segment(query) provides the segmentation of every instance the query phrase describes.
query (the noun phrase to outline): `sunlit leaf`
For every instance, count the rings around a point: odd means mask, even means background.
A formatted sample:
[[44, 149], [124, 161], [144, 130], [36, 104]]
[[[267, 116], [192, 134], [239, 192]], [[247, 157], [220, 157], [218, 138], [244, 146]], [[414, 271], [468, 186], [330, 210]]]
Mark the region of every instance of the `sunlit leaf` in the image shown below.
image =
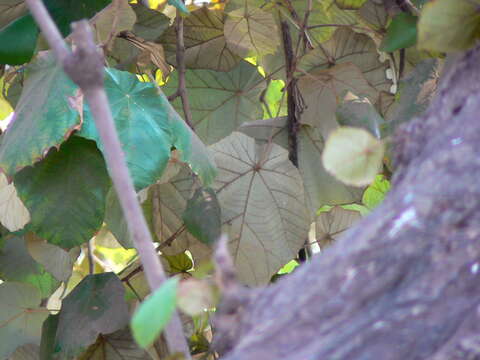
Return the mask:
[[46, 298], [52, 294], [59, 286], [60, 282], [54, 278], [51, 274], [46, 271], [45, 268], [34, 260], [27, 250], [25, 236], [14, 236], [5, 240], [0, 255], [0, 278], [7, 281], [14, 281], [32, 285], [40, 291], [42, 298]]
[[427, 3], [424, 7], [418, 25], [418, 47], [422, 49], [445, 52], [456, 51], [463, 50], [473, 45], [479, 35], [480, 15], [478, 8], [480, 5], [480, 0], [438, 0]]
[[131, 327], [133, 336], [136, 342], [143, 348], [150, 346], [160, 334], [163, 329], [168, 323], [175, 309], [176, 305], [178, 278], [171, 278], [166, 281], [146, 299], [142, 303], [133, 316], [131, 320]]
[[187, 230], [199, 240], [206, 244], [211, 245], [219, 238], [221, 231], [221, 210], [215, 192], [210, 188], [198, 188], [195, 192], [192, 198], [188, 200], [186, 209], [183, 215], [183, 219]]
[[46, 309], [40, 308], [41, 298], [40, 291], [31, 285], [12, 282], [0, 283], [0, 339], [0, 358], [7, 358], [19, 346], [30, 343], [36, 344], [40, 343], [41, 330], [42, 324], [49, 314]]
[[269, 152], [265, 153], [263, 147], [257, 147], [254, 139], [236, 132], [212, 146], [219, 169], [219, 173], [214, 185], [222, 210], [222, 222], [230, 240], [229, 246], [241, 280], [252, 285], [264, 284], [287, 262], [293, 258], [304, 243], [309, 229], [309, 218], [304, 196], [302, 180], [298, 171], [288, 159], [288, 151], [273, 143]]
[[[184, 19], [185, 67], [192, 69], [210, 69], [220, 71], [229, 71], [235, 67], [241, 59], [227, 47], [224, 35], [224, 15], [222, 11], [216, 10], [209, 10], [206, 6], [192, 12], [189, 16]], [[164, 45], [168, 60], [172, 65], [176, 66], [176, 32], [173, 25], [165, 33], [159, 41]]]
[[[186, 82], [195, 131], [205, 143], [210, 144], [223, 138], [228, 135], [244, 122], [255, 120], [261, 117], [263, 113], [262, 107], [258, 100], [261, 93], [265, 87], [265, 83], [255, 67], [246, 61], [241, 61], [239, 65], [229, 72], [219, 72], [208, 70], [187, 70], [186, 75]], [[178, 83], [178, 74], [174, 71], [164, 88], [167, 95], [177, 91]], [[172, 104], [178, 111], [182, 111], [181, 99], [177, 98]]]
[[128, 323], [128, 309], [124, 297], [124, 289], [122, 283], [114, 273], [104, 273], [102, 274], [90, 275], [84, 278], [63, 301], [62, 308], [59, 316], [55, 350], [66, 358], [78, 355], [81, 351], [94, 342], [99, 334], [108, 334], [121, 329]]
[[374, 182], [368, 186], [363, 195], [362, 199], [362, 203], [364, 204], [371, 210], [378, 206], [382, 202], [390, 188], [390, 182], [382, 175], [377, 175]]
[[22, 95], [16, 107], [13, 122], [4, 136], [0, 148], [0, 165], [8, 176], [13, 176], [17, 171], [42, 159], [51, 147], [57, 147], [70, 136], [71, 132], [80, 128], [81, 124], [80, 117], [74, 106], [76, 100], [74, 99], [76, 87], [63, 71], [61, 67], [56, 64], [52, 54], [44, 54], [28, 67]]
[[377, 174], [380, 170], [382, 165], [384, 150], [383, 142], [377, 139], [364, 129], [348, 127], [341, 127], [332, 132], [327, 140], [322, 157], [323, 164], [326, 170], [345, 183], [356, 186], [360, 186], [367, 185], [372, 182]]
[[17, 192], [13, 183], [9, 184], [4, 174], [0, 172], [0, 223], [12, 232], [23, 228], [30, 220], [30, 215], [23, 203], [18, 197]]
[[327, 212], [321, 212], [315, 220], [315, 228], [316, 240], [321, 248], [323, 248], [331, 244], [335, 240], [339, 238], [343, 232], [349, 228], [361, 218], [361, 214], [357, 211], [343, 209], [341, 206], [336, 206]]
[[169, 271], [172, 273], [187, 272], [187, 271], [192, 269], [193, 267], [193, 263], [190, 257], [184, 252], [176, 255], [164, 255], [164, 257], [168, 263], [169, 265]]
[[74, 136], [62, 145], [59, 151], [54, 150], [42, 161], [34, 166], [25, 168], [16, 175], [14, 179], [18, 194], [31, 215], [31, 229], [41, 237], [51, 243], [66, 249], [79, 245], [89, 240], [102, 225], [105, 208], [105, 199], [110, 183], [102, 155], [93, 142]]
[[[142, 189], [155, 182], [162, 174], [169, 160], [172, 146], [180, 151], [182, 161], [187, 162], [206, 184], [210, 183], [215, 175], [214, 164], [206, 148], [170, 105], [167, 99], [152, 83], [139, 81], [135, 75], [108, 68], [106, 71], [105, 86], [113, 112], [116, 128], [126, 156], [127, 163], [137, 189]], [[78, 135], [91, 139], [96, 141], [100, 149], [104, 151], [90, 109], [86, 107], [84, 124]]]

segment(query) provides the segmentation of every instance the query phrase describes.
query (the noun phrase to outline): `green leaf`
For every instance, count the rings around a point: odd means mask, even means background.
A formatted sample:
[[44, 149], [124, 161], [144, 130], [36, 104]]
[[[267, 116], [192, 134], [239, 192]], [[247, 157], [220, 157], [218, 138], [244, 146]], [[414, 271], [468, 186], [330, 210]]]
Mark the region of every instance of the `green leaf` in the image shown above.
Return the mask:
[[9, 177], [13, 176], [16, 172], [44, 158], [50, 148], [59, 147], [61, 143], [67, 139], [74, 130], [78, 130], [81, 125], [80, 117], [73, 104], [76, 102], [74, 98], [76, 86], [56, 63], [52, 53], [42, 55], [28, 67], [23, 91], [15, 110], [15, 115], [0, 145], [0, 166]]
[[189, 14], [190, 13], [188, 9], [185, 5], [184, 1], [180, 0], [168, 0], [168, 4], [173, 6], [185, 14]]
[[0, 29], [0, 43], [3, 44], [0, 48], [0, 64], [18, 65], [26, 63], [32, 58], [35, 48], [39, 31], [35, 22], [31, 16], [27, 15], [19, 18], [10, 23], [6, 26]]
[[[0, 63], [15, 64], [22, 64], [30, 60], [34, 52], [38, 35], [38, 29], [31, 15], [26, 14], [8, 24], [0, 30], [0, 43], [9, 45], [0, 48]], [[110, 3], [111, 0], [46, 0], [45, 4], [61, 33], [65, 36], [70, 33], [70, 23], [77, 20], [90, 17]]]
[[165, 15], [157, 11], [151, 9], [147, 7], [142, 4], [136, 3], [138, 4], [130, 4], [136, 14], [137, 20], [133, 28], [133, 33], [138, 36], [145, 40], [149, 41], [153, 41], [160, 37], [169, 26], [169, 18]]
[[0, 253], [0, 278], [4, 280], [24, 283], [32, 285], [40, 291], [42, 298], [47, 298], [59, 287], [60, 281], [56, 280], [53, 276], [46, 271], [44, 267], [36, 262], [29, 253], [26, 246], [26, 241], [24, 236], [15, 236], [5, 239], [4, 244]]
[[49, 314], [46, 309], [40, 308], [41, 298], [40, 291], [31, 285], [13, 282], [5, 282], [0, 285], [0, 340], [0, 358], [5, 359], [19, 346], [30, 343], [36, 344], [40, 343], [41, 330], [42, 324]]
[[326, 143], [322, 158], [323, 164], [326, 170], [343, 182], [355, 186], [362, 186], [367, 185], [372, 182], [377, 174], [380, 170], [382, 165], [384, 150], [383, 142], [377, 139], [364, 129], [348, 127], [341, 127], [331, 133]]
[[[219, 10], [212, 10], [202, 6], [201, 8], [191, 12], [190, 16], [184, 18], [185, 67], [191, 69], [210, 69], [218, 71], [230, 71], [238, 64], [241, 58], [231, 51], [227, 46], [224, 34], [224, 12]], [[159, 40], [164, 47], [168, 62], [176, 67], [176, 31], [174, 26], [171, 26]]]
[[[219, 72], [208, 70], [186, 70], [186, 82], [195, 131], [205, 143], [212, 144], [228, 135], [244, 122], [255, 120], [262, 117], [263, 109], [258, 99], [265, 86], [264, 80], [255, 67], [242, 59], [239, 65], [229, 72]], [[173, 94], [178, 89], [178, 72], [173, 72], [164, 88], [167, 95]], [[178, 97], [173, 103], [174, 107], [180, 112], [182, 108], [181, 101]]]
[[66, 249], [79, 245], [89, 240], [101, 227], [103, 220], [105, 208], [105, 197], [110, 186], [110, 182], [103, 158], [93, 142], [74, 136], [62, 145], [59, 151], [53, 151], [41, 162], [32, 167], [28, 167], [17, 173], [14, 179], [18, 194], [21, 199], [31, 214], [31, 229], [41, 237], [51, 243]]
[[[139, 81], [134, 74], [106, 68], [105, 87], [108, 96], [120, 141], [126, 156], [127, 163], [136, 188], [141, 189], [155, 182], [163, 173], [170, 157], [171, 148], [174, 147], [180, 151], [181, 161], [189, 163], [193, 171], [197, 173], [204, 183], [209, 184], [215, 175], [215, 167], [210, 155], [205, 147], [172, 107], [165, 96], [152, 83]], [[95, 126], [94, 120], [88, 106], [85, 106], [84, 124], [78, 135], [96, 141], [100, 149], [104, 152], [104, 149]]]
[[93, 275], [89, 275], [82, 280], [62, 302], [62, 309], [59, 317], [55, 348], [56, 352], [60, 352], [64, 359], [78, 355], [81, 351], [94, 342], [99, 334], [108, 334], [121, 329], [128, 323], [128, 307], [124, 299], [125, 291], [122, 283], [114, 273], [104, 273]]
[[133, 336], [135, 340], [142, 348], [146, 348], [152, 345], [163, 329], [168, 323], [176, 307], [176, 303], [178, 280], [177, 278], [171, 278], [166, 281], [145, 300], [141, 304], [131, 319], [131, 327]]
[[418, 25], [418, 47], [421, 49], [444, 52], [457, 51], [465, 50], [474, 44], [479, 35], [480, 27], [480, 13], [478, 9], [480, 2], [479, 0], [436, 0], [428, 3], [424, 6], [422, 12]]
[[192, 198], [188, 200], [186, 208], [182, 218], [188, 231], [203, 243], [211, 245], [218, 239], [221, 233], [221, 210], [215, 192], [210, 188], [198, 188], [195, 192]]
[[163, 255], [164, 258], [168, 261], [169, 267], [169, 272], [173, 273], [186, 272], [192, 269], [193, 267], [193, 263], [190, 257], [184, 252], [176, 255]]
[[387, 193], [390, 189], [390, 182], [382, 175], [377, 175], [373, 183], [367, 187], [364, 193], [362, 198], [362, 202], [371, 210], [378, 206], [384, 199]]
[[264, 146], [258, 146], [254, 139], [238, 132], [234, 133], [211, 147], [215, 152], [215, 159], [220, 170], [214, 185], [221, 206], [223, 230], [229, 234], [229, 244], [239, 277], [244, 282], [250, 285], [266, 284], [275, 273], [286, 263], [294, 258], [307, 237], [310, 225], [310, 217], [308, 213], [302, 181], [298, 170], [288, 159], [288, 151], [275, 144]]
[[335, 4], [341, 9], [346, 10], [355, 10], [360, 8], [367, 0], [334, 0]]
[[415, 45], [417, 38], [417, 17], [407, 13], [400, 13], [393, 18], [387, 29], [387, 33], [380, 46], [379, 50], [387, 52], [393, 52], [399, 49], [406, 48]]

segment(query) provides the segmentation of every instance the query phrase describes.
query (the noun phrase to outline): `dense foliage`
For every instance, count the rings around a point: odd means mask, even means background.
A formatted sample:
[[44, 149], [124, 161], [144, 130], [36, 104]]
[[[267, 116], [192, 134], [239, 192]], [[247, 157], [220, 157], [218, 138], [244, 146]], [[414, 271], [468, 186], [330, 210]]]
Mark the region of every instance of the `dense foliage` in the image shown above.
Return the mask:
[[448, 0], [400, 2], [376, 0], [235, 0], [190, 4], [178, 0], [141, 2], [122, 0], [45, 0], [45, 4], [67, 41], [71, 22], [88, 17], [105, 55], [105, 87], [128, 166], [160, 257], [169, 274], [181, 274], [179, 282], [171, 280], [132, 317], [131, 313], [149, 292], [106, 166], [103, 147], [89, 108], [77, 86], [65, 74], [52, 55], [22, 0], [0, 0], [0, 117], [10, 124], [0, 138], [0, 280], [0, 358], [148, 359], [166, 356], [158, 335], [176, 302], [182, 310], [192, 352], [212, 356], [207, 352], [212, 332], [208, 320], [218, 297], [210, 279], [212, 247], [222, 232], [228, 235], [230, 249], [240, 280], [249, 286], [265, 285], [296, 268], [298, 255], [321, 251], [359, 218], [377, 206], [389, 188], [392, 171], [390, 137], [397, 126], [424, 111], [434, 93], [444, 53], [470, 47], [478, 33], [477, 1]]

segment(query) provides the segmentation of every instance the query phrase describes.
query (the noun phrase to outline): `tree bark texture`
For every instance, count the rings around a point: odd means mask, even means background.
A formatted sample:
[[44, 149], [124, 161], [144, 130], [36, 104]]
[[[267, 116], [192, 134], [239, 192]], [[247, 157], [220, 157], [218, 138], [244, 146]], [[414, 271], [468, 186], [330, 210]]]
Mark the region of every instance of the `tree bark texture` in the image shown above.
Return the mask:
[[425, 114], [400, 127], [395, 136], [395, 159], [396, 169], [392, 189], [382, 205], [348, 232], [341, 240], [282, 280], [266, 288], [249, 290], [241, 287], [227, 289], [215, 320], [216, 332], [214, 343], [224, 360], [280, 359], [285, 360], [397, 360], [432, 359], [437, 360], [480, 359], [480, 45], [464, 54], [445, 71], [434, 99]]

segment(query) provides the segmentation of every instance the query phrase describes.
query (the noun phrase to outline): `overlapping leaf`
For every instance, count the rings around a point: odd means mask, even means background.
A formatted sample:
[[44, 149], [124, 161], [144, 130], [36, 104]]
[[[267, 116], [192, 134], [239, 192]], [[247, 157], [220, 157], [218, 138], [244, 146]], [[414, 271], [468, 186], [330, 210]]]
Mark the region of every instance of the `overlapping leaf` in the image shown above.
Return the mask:
[[13, 183], [8, 184], [4, 174], [0, 173], [0, 221], [2, 225], [12, 232], [23, 228], [30, 220], [30, 214], [22, 202], [18, 197], [16, 190]]
[[135, 12], [137, 19], [133, 29], [133, 33], [138, 36], [148, 41], [152, 41], [157, 39], [168, 28], [169, 24], [169, 18], [160, 12], [150, 9], [142, 4], [129, 4]]
[[128, 308], [124, 298], [124, 286], [113, 272], [86, 276], [63, 301], [58, 324], [55, 349], [67, 358], [77, 355], [88, 346], [94, 343], [99, 334], [108, 334], [124, 328], [128, 321]]
[[39, 344], [40, 340], [42, 324], [49, 314], [47, 310], [40, 308], [41, 298], [40, 291], [31, 285], [14, 282], [5, 282], [0, 285], [0, 340], [0, 358], [7, 358], [19, 346], [30, 343]]
[[14, 179], [19, 196], [31, 214], [31, 229], [41, 237], [53, 244], [68, 249], [88, 241], [102, 225], [105, 208], [105, 199], [110, 183], [102, 155], [93, 142], [74, 136], [62, 145], [59, 151], [53, 151], [41, 162], [32, 167], [28, 167], [16, 174]]
[[[187, 70], [186, 75], [186, 82], [195, 131], [204, 142], [210, 144], [223, 138], [228, 135], [244, 122], [261, 118], [263, 110], [258, 98], [265, 87], [263, 79], [254, 65], [242, 60], [239, 65], [229, 72], [219, 72], [208, 70]], [[175, 71], [164, 88], [167, 95], [176, 92], [178, 85], [178, 75]], [[173, 104], [179, 112], [182, 108], [180, 99], [178, 97]]]
[[236, 132], [212, 146], [219, 169], [219, 174], [214, 184], [222, 210], [222, 221], [225, 230], [229, 233], [230, 247], [240, 278], [248, 284], [264, 284], [286, 263], [293, 258], [304, 243], [309, 229], [309, 217], [306, 207], [301, 177], [298, 171], [288, 159], [288, 152], [277, 145], [272, 144], [271, 149], [263, 160], [260, 155], [266, 153], [257, 149], [254, 139]]
[[[332, 205], [352, 203], [360, 200], [362, 195], [362, 189], [360, 189], [348, 186], [337, 180], [324, 169], [321, 159], [321, 155], [323, 150], [325, 141], [317, 129], [306, 125], [302, 125], [298, 133], [298, 165], [305, 189], [307, 203], [312, 215], [321, 207], [325, 205]], [[264, 143], [270, 140], [288, 150], [288, 142], [286, 124], [286, 116], [275, 119], [262, 120], [242, 125], [238, 130]]]
[[[118, 133], [134, 183], [137, 189], [144, 188], [153, 183], [161, 176], [169, 160], [172, 146], [181, 152], [181, 161], [187, 162], [206, 184], [210, 183], [215, 175], [215, 168], [207, 149], [171, 106], [166, 98], [153, 84], [139, 81], [135, 75], [111, 69], [106, 69], [105, 86]], [[104, 152], [90, 109], [86, 107], [83, 127], [78, 135], [96, 141], [100, 149]]]
[[305, 109], [301, 118], [302, 123], [318, 127], [323, 134], [328, 134], [337, 127], [336, 119], [335, 115], [337, 107], [346, 92], [351, 92], [357, 95], [367, 97], [372, 103], [376, 101], [378, 94], [377, 90], [370, 85], [364, 77], [360, 69], [351, 63], [344, 63], [335, 66], [327, 70], [317, 70], [310, 72], [308, 76], [301, 77], [298, 82], [298, 86], [305, 103]]
[[60, 286], [60, 281], [56, 280], [51, 274], [46, 271], [44, 267], [36, 262], [29, 253], [26, 246], [26, 241], [24, 236], [15, 236], [5, 240], [0, 255], [0, 278], [4, 280], [20, 282], [34, 286], [40, 293], [43, 299], [48, 297]]
[[0, 166], [9, 177], [13, 176], [18, 170], [30, 165], [43, 158], [51, 147], [58, 147], [75, 130], [79, 129], [81, 123], [78, 111], [74, 108], [76, 87], [63, 71], [61, 67], [56, 64], [52, 54], [44, 54], [28, 68], [24, 89], [15, 110], [15, 116], [0, 145]]
[[227, 18], [224, 31], [228, 48], [241, 57], [254, 56], [260, 57], [266, 54], [273, 54], [279, 46], [281, 42], [279, 31], [274, 17], [272, 13], [265, 11], [251, 4], [246, 0], [243, 7], [230, 11], [227, 9]]
[[0, 28], [2, 28], [9, 23], [19, 17], [27, 13], [26, 5], [24, 0], [3, 0], [0, 4]]
[[318, 216], [315, 222], [315, 228], [316, 240], [321, 248], [323, 248], [331, 244], [335, 240], [346, 230], [352, 226], [357, 221], [361, 218], [360, 212], [356, 211], [344, 209], [340, 206], [336, 206], [327, 212], [321, 212]]
[[[222, 11], [216, 10], [209, 10], [206, 6], [192, 12], [189, 16], [184, 19], [185, 64], [187, 68], [196, 69], [209, 69], [219, 71], [229, 71], [235, 67], [241, 59], [227, 47], [224, 34], [224, 15]], [[163, 44], [166, 52], [169, 63], [176, 65], [176, 32], [172, 25], [159, 41]]]
[[93, 26], [98, 42], [106, 44], [105, 43], [114, 39], [114, 38], [119, 32], [132, 29], [137, 19], [134, 11], [127, 0], [120, 0], [118, 1], [114, 1], [109, 5], [97, 14], [93, 20]]

